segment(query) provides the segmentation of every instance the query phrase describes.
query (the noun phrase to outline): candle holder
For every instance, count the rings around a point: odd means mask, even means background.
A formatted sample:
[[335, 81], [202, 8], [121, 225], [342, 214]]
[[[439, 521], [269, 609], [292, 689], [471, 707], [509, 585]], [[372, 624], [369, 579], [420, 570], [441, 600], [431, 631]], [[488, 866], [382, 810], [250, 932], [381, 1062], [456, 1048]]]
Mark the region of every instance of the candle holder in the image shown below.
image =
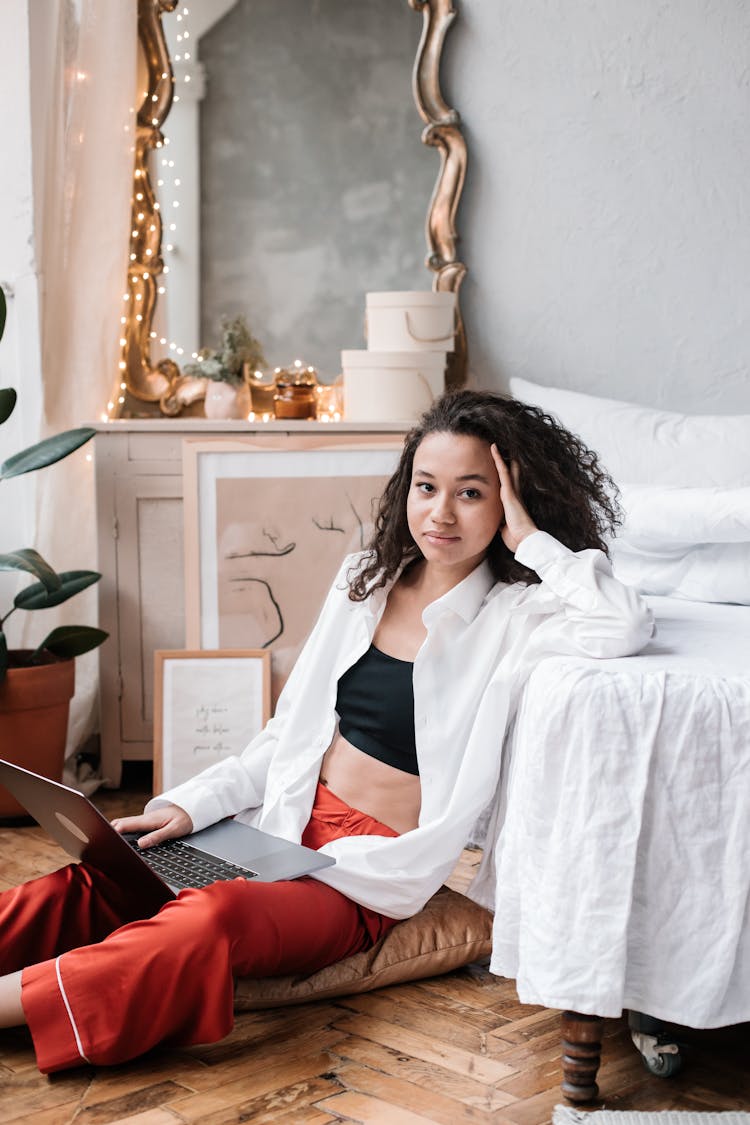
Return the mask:
[[246, 367], [244, 371], [246, 385], [249, 391], [250, 401], [250, 409], [256, 419], [266, 415], [274, 416], [274, 397], [276, 393], [276, 382], [274, 373], [260, 370], [252, 370]]
[[316, 400], [316, 417], [319, 422], [327, 423], [340, 421], [343, 413], [342, 395], [342, 387], [340, 383], [334, 384], [320, 384], [315, 388]]
[[316, 392], [318, 385], [316, 369], [311, 366], [305, 366], [299, 359], [287, 368], [275, 369], [275, 385], [274, 406], [276, 418], [300, 420], [315, 419], [317, 411], [317, 403]]

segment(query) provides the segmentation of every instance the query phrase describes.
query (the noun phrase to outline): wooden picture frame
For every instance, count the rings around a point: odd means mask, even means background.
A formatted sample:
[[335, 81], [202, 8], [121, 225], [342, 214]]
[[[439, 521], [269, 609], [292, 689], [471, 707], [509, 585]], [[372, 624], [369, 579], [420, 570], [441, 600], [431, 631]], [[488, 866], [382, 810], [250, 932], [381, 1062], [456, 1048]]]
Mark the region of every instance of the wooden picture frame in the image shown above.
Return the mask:
[[239, 754], [271, 717], [270, 653], [266, 650], [248, 649], [244, 650], [157, 650], [154, 654], [154, 792], [158, 793], [187, 780], [203, 769], [233, 754]]
[[277, 698], [317, 617], [331, 583], [346, 555], [367, 545], [378, 499], [398, 462], [403, 442], [403, 428], [393, 432], [324, 434], [267, 433], [222, 439], [183, 440], [186, 644], [192, 647], [229, 649], [250, 645], [271, 651], [272, 707]]

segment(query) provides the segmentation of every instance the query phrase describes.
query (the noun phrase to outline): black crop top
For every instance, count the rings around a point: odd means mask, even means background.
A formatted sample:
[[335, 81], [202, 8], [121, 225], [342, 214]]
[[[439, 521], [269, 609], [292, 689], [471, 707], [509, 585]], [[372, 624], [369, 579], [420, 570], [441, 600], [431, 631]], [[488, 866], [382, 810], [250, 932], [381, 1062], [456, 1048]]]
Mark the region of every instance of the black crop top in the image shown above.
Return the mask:
[[414, 726], [413, 664], [388, 655], [371, 645], [365, 654], [339, 679], [336, 705], [340, 733], [353, 745], [370, 756], [407, 773], [418, 776]]

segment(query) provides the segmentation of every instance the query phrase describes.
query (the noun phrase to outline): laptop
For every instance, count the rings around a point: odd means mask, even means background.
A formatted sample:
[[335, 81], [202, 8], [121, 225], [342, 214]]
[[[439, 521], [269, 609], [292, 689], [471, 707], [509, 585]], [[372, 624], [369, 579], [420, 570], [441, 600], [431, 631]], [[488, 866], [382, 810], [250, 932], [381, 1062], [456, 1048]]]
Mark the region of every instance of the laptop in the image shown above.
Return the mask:
[[84, 861], [133, 891], [144, 903], [156, 910], [185, 887], [200, 887], [217, 880], [241, 877], [266, 882], [298, 877], [334, 864], [333, 858], [241, 823], [230, 818], [187, 836], [140, 850], [135, 842], [144, 833], [120, 834], [84, 794], [0, 758], [0, 782], [65, 851], [75, 859]]

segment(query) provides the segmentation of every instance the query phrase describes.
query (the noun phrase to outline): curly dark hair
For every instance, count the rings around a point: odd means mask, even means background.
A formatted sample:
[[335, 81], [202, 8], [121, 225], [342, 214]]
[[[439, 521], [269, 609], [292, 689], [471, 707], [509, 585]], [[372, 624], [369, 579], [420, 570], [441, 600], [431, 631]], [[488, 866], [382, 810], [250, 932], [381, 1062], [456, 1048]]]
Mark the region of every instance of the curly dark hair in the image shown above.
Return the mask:
[[[406, 511], [415, 453], [422, 440], [430, 433], [450, 433], [474, 436], [490, 444], [495, 443], [506, 464], [516, 460], [520, 469], [521, 499], [536, 525], [576, 552], [591, 547], [607, 552], [606, 536], [622, 521], [617, 489], [594, 452], [550, 415], [536, 407], [495, 392], [474, 390], [448, 392], [435, 402], [406, 437], [398, 467], [387, 484], [379, 504], [374, 533], [358, 569], [348, 574], [349, 599], [362, 602], [371, 591], [386, 584], [404, 563], [424, 557], [409, 532]], [[518, 562], [497, 531], [486, 555], [496, 581], [529, 585], [541, 581], [536, 573]]]

